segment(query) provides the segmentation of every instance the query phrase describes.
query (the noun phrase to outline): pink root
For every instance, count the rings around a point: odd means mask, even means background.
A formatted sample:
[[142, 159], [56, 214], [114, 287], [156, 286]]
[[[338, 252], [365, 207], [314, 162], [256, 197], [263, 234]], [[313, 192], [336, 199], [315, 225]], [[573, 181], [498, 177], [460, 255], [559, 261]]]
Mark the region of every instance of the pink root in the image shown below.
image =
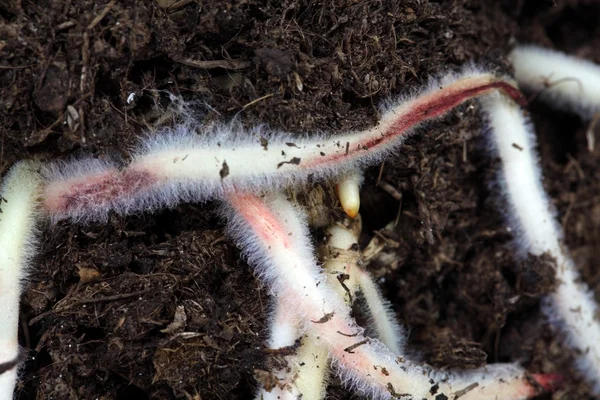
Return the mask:
[[44, 188], [43, 199], [44, 208], [50, 216], [57, 215], [76, 215], [93, 210], [108, 210], [113, 209], [116, 202], [136, 196], [140, 192], [148, 189], [158, 182], [158, 178], [150, 171], [127, 169], [122, 172], [115, 169], [110, 169], [105, 172], [88, 176], [84, 176], [63, 181], [53, 182]]
[[[317, 266], [314, 254], [302, 216], [283, 196], [266, 196], [262, 198], [252, 194], [239, 192], [228, 195], [230, 209], [226, 214], [230, 220], [230, 231], [238, 240], [244, 252], [260, 277], [270, 285], [271, 292], [290, 313], [291, 322], [312, 333], [318, 345], [328, 348], [335, 368], [347, 385], [374, 398], [387, 398], [400, 396], [431, 400], [438, 398], [459, 398], [469, 400], [522, 400], [540, 393], [545, 386], [533, 384], [523, 370], [517, 366], [509, 364], [496, 364], [477, 370], [463, 372], [439, 371], [392, 353], [380, 342], [366, 337], [349, 314], [347, 306], [326, 283], [322, 272]], [[547, 379], [540, 382], [547, 383]]]
[[[69, 217], [77, 219], [105, 218], [108, 212], [114, 210], [122, 214], [174, 205], [181, 201], [199, 201], [222, 197], [233, 190], [243, 190], [251, 193], [300, 184], [309, 179], [324, 179], [379, 162], [401, 144], [420, 124], [440, 117], [467, 100], [498, 90], [522, 104], [523, 98], [517, 88], [493, 74], [475, 71], [453, 78], [422, 93], [390, 107], [384, 112], [378, 125], [366, 130], [335, 135], [293, 139], [283, 132], [263, 132], [259, 130], [240, 132], [227, 125], [215, 125], [200, 136], [186, 124], [142, 141], [129, 166], [121, 170], [93, 159], [72, 163], [64, 163], [49, 167], [50, 173], [46, 174], [45, 207], [54, 219]], [[269, 144], [260, 143], [259, 137]]]
[[535, 383], [548, 392], [552, 392], [557, 390], [561, 388], [564, 383], [564, 379], [562, 375], [558, 374], [532, 374], [531, 376]]
[[441, 90], [413, 107], [408, 114], [393, 122], [384, 136], [372, 139], [367, 142], [363, 143], [364, 148], [362, 150], [374, 147], [403, 133], [424, 120], [439, 117], [468, 100], [495, 89], [503, 91], [516, 102], [522, 105], [525, 101], [522, 94], [518, 89], [507, 83], [502, 81], [497, 81], [487, 84], [465, 88], [460, 86], [451, 89], [447, 91]]

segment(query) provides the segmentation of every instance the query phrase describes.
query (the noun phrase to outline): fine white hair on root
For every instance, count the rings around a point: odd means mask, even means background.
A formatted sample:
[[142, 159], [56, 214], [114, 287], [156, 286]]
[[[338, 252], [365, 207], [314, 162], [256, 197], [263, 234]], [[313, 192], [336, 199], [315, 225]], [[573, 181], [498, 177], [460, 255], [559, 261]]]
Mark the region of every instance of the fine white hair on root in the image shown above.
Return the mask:
[[[268, 195], [263, 198], [247, 193], [236, 192], [228, 194], [224, 214], [229, 220], [229, 231], [239, 244], [258, 274], [270, 285], [271, 291], [286, 309], [297, 310], [298, 322], [302, 332], [311, 332], [320, 346], [327, 347], [335, 368], [345, 385], [358, 392], [379, 399], [401, 394], [420, 399], [434, 399], [438, 396], [456, 397], [460, 396], [461, 400], [514, 400], [525, 399], [539, 393], [527, 380], [536, 378], [527, 376], [521, 368], [511, 364], [497, 364], [466, 372], [438, 371], [428, 366], [413, 362], [391, 352], [378, 340], [364, 337], [362, 330], [349, 315], [348, 308], [325, 280], [314, 259], [306, 226], [300, 212], [282, 195]], [[291, 322], [296, 323], [291, 315]]]
[[[22, 161], [14, 165], [5, 177], [0, 188], [0, 256], [0, 365], [8, 365], [19, 360], [18, 330], [19, 312], [19, 302], [31, 259], [35, 254], [37, 242], [36, 237], [40, 188], [39, 163]], [[14, 365], [5, 372], [0, 372], [0, 400], [12, 400], [14, 388], [16, 382], [18, 365]]]
[[76, 179], [82, 176], [96, 175], [109, 172], [118, 169], [119, 164], [117, 160], [111, 159], [107, 160], [90, 157], [75, 156], [68, 160], [58, 161], [44, 165], [41, 171], [44, 181], [60, 181]]
[[407, 334], [404, 328], [398, 323], [391, 303], [383, 297], [379, 288], [373, 280], [372, 276], [367, 271], [359, 270], [358, 275], [359, 285], [366, 305], [370, 313], [368, 313], [372, 327], [378, 338], [393, 352], [397, 354], [404, 353]]
[[[383, 344], [395, 354], [404, 353], [404, 346], [406, 333], [397, 321], [390, 303], [385, 299], [369, 273], [360, 266], [362, 254], [358, 248], [358, 244], [362, 222], [359, 214], [356, 219], [333, 224], [327, 229], [328, 241], [325, 247], [327, 256], [324, 266], [330, 284], [341, 298], [345, 299], [350, 306], [358, 292], [362, 292], [362, 297], [372, 328], [372, 332], [376, 338], [383, 342]], [[338, 281], [339, 274], [346, 274], [346, 279]]]
[[275, 308], [272, 314], [270, 325], [270, 336], [268, 342], [268, 347], [275, 350], [298, 345], [293, 354], [284, 357], [287, 364], [278, 363], [278, 369], [270, 372], [277, 381], [275, 386], [268, 389], [263, 387], [259, 388], [255, 400], [320, 400], [325, 397], [327, 380], [329, 368], [328, 350], [319, 344], [311, 331], [302, 336], [298, 334], [297, 326], [289, 321], [295, 320], [290, 315], [295, 310], [287, 310], [281, 302], [275, 297]]
[[61, 164], [48, 167], [46, 174], [44, 208], [53, 219], [70, 218], [83, 220], [106, 219], [108, 212], [113, 210], [122, 214], [173, 206], [181, 201], [201, 201], [222, 196], [233, 190], [261, 191], [300, 184], [310, 179], [322, 179], [355, 171], [361, 167], [378, 163], [391, 153], [423, 123], [442, 117], [453, 108], [474, 97], [500, 89], [516, 97], [520, 94], [512, 83], [485, 71], [470, 69], [461, 74], [451, 74], [430, 84], [426, 90], [386, 106], [378, 125], [369, 129], [338, 135], [319, 135], [298, 137], [260, 127], [244, 130], [235, 124], [215, 124], [199, 128], [186, 123], [147, 137], [134, 152], [130, 164], [117, 172], [101, 170], [95, 175], [83, 161], [72, 165]]
[[600, 110], [600, 66], [587, 60], [568, 55], [561, 52], [532, 45], [520, 45], [515, 47], [508, 57], [514, 68], [514, 76], [521, 87], [529, 91], [534, 91], [543, 100], [555, 108], [567, 109], [579, 114], [582, 118], [589, 119]]
[[[381, 296], [370, 276], [360, 265], [361, 261], [361, 253], [358, 247], [358, 239], [362, 226], [361, 216], [355, 213], [356, 218], [351, 219], [347, 218], [341, 222], [332, 224], [327, 230], [327, 241], [319, 250], [323, 258], [323, 267], [327, 282], [335, 292], [348, 306], [348, 313], [356, 297], [357, 292], [362, 289], [369, 316], [374, 327], [375, 336], [380, 340], [395, 354], [400, 354], [404, 346], [404, 333], [396, 321], [389, 305]], [[309, 331], [304, 337], [297, 355], [292, 360], [297, 364], [295, 382], [303, 399], [320, 400], [324, 398], [329, 374], [329, 352], [314, 332]], [[352, 186], [357, 183], [356, 177], [350, 177]]]
[[555, 259], [557, 288], [544, 301], [543, 310], [554, 327], [565, 336], [567, 344], [575, 350], [576, 364], [579, 370], [593, 386], [595, 392], [600, 395], [600, 324], [597, 318], [598, 308], [588, 287], [581, 279], [577, 270], [561, 242], [562, 233], [555, 220], [554, 211], [541, 183], [541, 175], [535, 150], [535, 138], [530, 123], [519, 108], [502, 96], [492, 94], [482, 98], [481, 102], [491, 128], [493, 146], [502, 161], [499, 179], [509, 207], [508, 222], [516, 233], [517, 242], [520, 246], [520, 254], [523, 258], [529, 253], [536, 255], [548, 254]]
[[277, 349], [294, 345], [295, 341], [299, 338], [298, 328], [296, 324], [289, 322], [293, 319], [289, 315], [291, 311], [287, 311], [280, 302], [276, 301], [270, 318], [271, 322], [270, 334], [268, 341], [268, 348], [273, 349]]
[[[314, 260], [311, 243], [303, 240], [309, 236], [304, 214], [299, 212], [281, 195], [267, 194], [263, 196], [271, 207], [267, 211], [263, 201], [250, 194], [238, 192], [233, 192], [228, 197], [222, 208], [221, 214], [226, 219], [229, 233], [235, 240], [260, 281], [268, 286], [270, 294], [286, 304], [286, 289], [294, 277], [286, 275], [283, 268], [296, 274], [298, 285], [304, 286], [302, 298], [313, 292], [312, 284], [325, 285], [325, 277], [321, 274], [317, 263], [300, 263], [301, 260]], [[285, 259], [291, 252], [269, 244], [266, 239], [259, 236], [261, 232], [255, 231], [237, 206], [242, 199], [248, 199], [247, 209], [264, 213], [255, 217], [263, 218], [274, 227], [280, 228], [284, 225], [275, 218], [291, 212], [294, 217], [287, 220], [285, 227], [285, 235], [289, 235], [289, 242], [293, 242], [294, 248], [293, 258]], [[300, 327], [302, 335], [304, 315], [297, 305], [292, 303], [293, 307], [297, 312], [288, 314], [289, 318], [298, 320], [293, 323]], [[281, 231], [274, 231], [273, 236], [277, 235], [274, 240], [280, 239]], [[275, 250], [280, 252], [272, 254]]]

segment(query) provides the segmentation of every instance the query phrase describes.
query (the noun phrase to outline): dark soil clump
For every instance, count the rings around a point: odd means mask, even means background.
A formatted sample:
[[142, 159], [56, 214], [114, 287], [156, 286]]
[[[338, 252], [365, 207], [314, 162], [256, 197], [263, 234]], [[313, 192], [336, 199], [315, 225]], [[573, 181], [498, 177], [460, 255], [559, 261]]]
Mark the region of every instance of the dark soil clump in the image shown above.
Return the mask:
[[[341, 2], [271, 1], [174, 1], [5, 0], [0, 2], [0, 173], [4, 174], [16, 160], [36, 156], [51, 159], [82, 154], [126, 158], [139, 138], [154, 129], [182, 120], [179, 98], [192, 102], [199, 123], [237, 119], [246, 127], [261, 124], [293, 133], [328, 131], [333, 133], [375, 125], [380, 103], [415, 91], [433, 76], [473, 62], [508, 73], [505, 56], [516, 40], [539, 43], [598, 61], [600, 6], [585, 1], [543, 2], [465, 0]], [[125, 217], [111, 216], [107, 223], [79, 224], [61, 223], [43, 228], [41, 251], [32, 268], [29, 289], [23, 297], [22, 340], [30, 355], [18, 387], [19, 399], [176, 399], [250, 399], [256, 387], [255, 375], [264, 370], [266, 325], [270, 310], [267, 289], [260, 284], [225, 233], [214, 204], [184, 204], [172, 210]], [[545, 399], [591, 399], [589, 388], [572, 368], [572, 358], [541, 316], [540, 299], [554, 287], [547, 257], [517, 261], [512, 233], [507, 229], [494, 183], [496, 160], [490, 159], [476, 102], [455, 109], [445, 120], [428, 125], [382, 165], [367, 170], [362, 202], [365, 242], [392, 220], [398, 222], [392, 234], [394, 262], [369, 266], [410, 333], [409, 346], [429, 363], [444, 368], [471, 368], [494, 362], [519, 362], [533, 372], [564, 374], [565, 388]], [[600, 241], [600, 150], [588, 151], [585, 122], [534, 102], [530, 108], [538, 133], [546, 187], [557, 208], [568, 248], [600, 301], [600, 255], [594, 250]], [[351, 397], [335, 379], [328, 390], [332, 398]], [[403, 195], [401, 204], [377, 184], [384, 181]]]

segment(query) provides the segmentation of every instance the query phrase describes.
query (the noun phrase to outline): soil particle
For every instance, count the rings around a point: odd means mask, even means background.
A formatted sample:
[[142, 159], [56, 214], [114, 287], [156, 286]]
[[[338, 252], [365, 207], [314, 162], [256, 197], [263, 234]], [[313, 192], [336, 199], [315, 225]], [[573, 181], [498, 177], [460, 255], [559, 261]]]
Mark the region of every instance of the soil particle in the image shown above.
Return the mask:
[[[536, 42], [600, 61], [598, 51], [600, 6], [590, 1], [539, 2], [479, 0], [335, 2], [283, 1], [203, 2], [160, 0], [153, 2], [72, 0], [42, 1], [0, 1], [0, 173], [4, 174], [15, 161], [33, 156], [66, 157], [83, 153], [103, 157], [128, 157], [131, 147], [150, 130], [180, 121], [184, 113], [174, 97], [194, 102], [194, 118], [201, 123], [237, 119], [245, 126], [266, 125], [294, 133], [336, 132], [375, 125], [380, 104], [420, 88], [429, 77], [473, 62], [506, 72], [509, 68], [504, 57], [514, 41]], [[82, 225], [63, 223], [43, 227], [41, 245], [23, 301], [21, 341], [31, 351], [17, 390], [18, 398], [93, 399], [251, 398], [258, 380], [268, 381], [265, 344], [269, 304], [267, 293], [226, 236], [213, 204], [183, 204], [173, 209], [127, 217], [111, 216], [107, 222]], [[545, 399], [591, 399], [590, 390], [572, 369], [572, 357], [540, 316], [540, 298], [555, 286], [546, 257], [517, 262], [513, 233], [506, 228], [494, 172], [497, 162], [488, 156], [476, 103], [470, 103], [451, 112], [443, 121], [429, 124], [381, 166], [368, 169], [362, 194], [363, 242], [394, 220], [394, 262], [370, 266], [401, 321], [410, 329], [409, 348], [428, 362], [443, 368], [472, 368], [488, 362], [517, 361], [533, 372], [558, 372], [565, 376], [565, 388]], [[600, 301], [600, 255], [595, 250], [600, 240], [600, 193], [599, 150], [588, 151], [587, 125], [574, 117], [535, 103], [530, 108], [539, 137], [544, 179], [575, 261]], [[334, 378], [327, 392], [334, 398], [348, 398], [348, 394]], [[401, 194], [401, 202], [376, 185], [383, 180]], [[222, 179], [229, 172], [223, 162]]]

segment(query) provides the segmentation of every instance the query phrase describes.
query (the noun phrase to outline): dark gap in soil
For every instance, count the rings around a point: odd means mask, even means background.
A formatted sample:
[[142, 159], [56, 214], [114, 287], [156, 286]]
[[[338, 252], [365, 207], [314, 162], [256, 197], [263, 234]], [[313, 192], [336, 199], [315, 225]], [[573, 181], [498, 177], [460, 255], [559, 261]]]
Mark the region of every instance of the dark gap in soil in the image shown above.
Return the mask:
[[160, 56], [155, 58], [134, 62], [131, 67], [128, 74], [128, 79], [135, 84], [141, 85], [144, 83], [144, 79], [149, 77], [153, 81], [160, 82], [172, 76], [171, 73], [173, 69], [177, 64], [175, 64], [164, 56]]
[[557, 47], [564, 50], [579, 46], [578, 44], [584, 43], [590, 39], [590, 32], [595, 35], [599, 32], [600, 20], [600, 5], [591, 3], [587, 4], [581, 3], [575, 8], [569, 5], [564, 6], [564, 10], [545, 28], [548, 36]]
[[118, 376], [113, 376], [112, 379], [121, 384], [117, 384], [119, 387], [116, 392], [116, 400], [128, 400], [133, 399], [140, 400], [151, 399], [150, 395], [148, 395], [146, 391], [134, 385], [128, 384], [125, 380]]
[[567, 112], [550, 109], [546, 106], [535, 103], [530, 108], [533, 117], [534, 125], [540, 133], [540, 142], [541, 158], [551, 160], [556, 163], [564, 165], [569, 162], [569, 157], [576, 157], [581, 150], [578, 146], [578, 137], [583, 125], [581, 119], [577, 116]]

